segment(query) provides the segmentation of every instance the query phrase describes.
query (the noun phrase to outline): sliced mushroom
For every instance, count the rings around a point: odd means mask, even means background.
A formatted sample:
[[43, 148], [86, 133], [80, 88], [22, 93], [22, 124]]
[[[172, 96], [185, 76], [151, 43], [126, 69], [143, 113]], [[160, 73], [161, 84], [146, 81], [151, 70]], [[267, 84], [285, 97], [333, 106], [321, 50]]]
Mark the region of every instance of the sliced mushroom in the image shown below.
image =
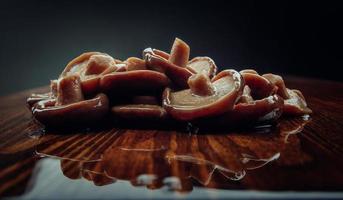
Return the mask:
[[192, 89], [193, 88], [189, 89], [173, 92], [168, 88], [165, 90], [163, 100], [163, 106], [172, 117], [178, 120], [192, 120], [203, 117], [207, 117], [221, 114], [233, 109], [234, 105], [242, 94], [243, 86], [243, 81], [242, 77], [239, 73], [234, 70], [226, 70], [221, 72], [217, 76], [213, 78], [211, 83], [214, 90], [214, 94], [210, 95], [202, 96], [196, 95]]
[[259, 75], [254, 73], [248, 72], [246, 72], [246, 71], [240, 74], [243, 76], [245, 84], [249, 86], [251, 90], [252, 97], [255, 99], [262, 99], [271, 95], [275, 92], [276, 89], [272, 83], [267, 79], [262, 76]]
[[145, 95], [161, 91], [167, 86], [169, 85], [169, 80], [167, 76], [162, 73], [154, 71], [148, 70], [140, 70], [136, 71], [130, 71], [117, 73], [107, 74], [102, 77], [100, 81], [100, 86], [102, 91], [109, 93], [116, 94], [124, 94], [133, 96], [141, 94]]
[[271, 83], [277, 87], [277, 92], [275, 92], [283, 98], [286, 99], [290, 98], [290, 95], [289, 95], [286, 87], [284, 81], [281, 76], [269, 73], [267, 74], [261, 75], [265, 78], [268, 79]]
[[147, 68], [156, 71], [164, 73], [178, 86], [181, 88], [187, 88], [188, 86], [187, 82], [189, 77], [194, 73], [190, 71], [190, 69], [180, 67], [157, 55], [149, 53], [148, 52], [145, 56], [147, 65]]
[[161, 50], [156, 49], [152, 49], [152, 52], [157, 55], [162, 57], [167, 60], [169, 60], [170, 56], [171, 55]]
[[58, 80], [57, 89], [57, 98], [56, 105], [58, 105], [56, 106], [69, 104], [77, 102], [82, 101], [84, 98], [82, 93], [80, 76], [76, 74], [74, 75], [70, 75], [63, 77]]
[[288, 95], [289, 93], [290, 98], [285, 100], [284, 105], [284, 113], [287, 115], [298, 115], [311, 114], [312, 112], [312, 110], [311, 109], [307, 107], [307, 104], [304, 97], [300, 91], [299, 90], [295, 90], [287, 89]]
[[250, 103], [254, 101], [251, 95], [251, 90], [248, 85], [245, 85], [243, 91], [243, 93], [239, 101], [239, 103]]
[[129, 105], [119, 105], [112, 107], [111, 111], [114, 116], [123, 119], [162, 119], [166, 118], [167, 114], [167, 113], [163, 107], [157, 105], [141, 104], [131, 104]]
[[190, 50], [190, 48], [185, 42], [178, 38], [175, 38], [171, 51], [169, 59], [170, 62], [178, 66], [182, 67], [186, 67], [187, 64], [189, 60]]
[[78, 73], [80, 74], [83, 70], [84, 72], [85, 67], [87, 64], [87, 62], [91, 56], [96, 55], [103, 55], [103, 53], [99, 52], [86, 52], [75, 58], [67, 64], [63, 71], [60, 75], [60, 77], [67, 76], [65, 75], [71, 74]]
[[189, 61], [187, 67], [188, 68], [190, 68], [197, 73], [201, 73], [201, 72], [205, 71], [208, 77], [209, 76], [210, 78], [214, 77], [217, 71], [217, 67], [212, 59], [208, 57], [196, 57]]
[[277, 95], [273, 95], [260, 100], [255, 101], [247, 103], [239, 103], [235, 105], [233, 109], [215, 118], [206, 119], [206, 122], [202, 123], [210, 123], [214, 125], [218, 125], [226, 127], [230, 126], [231, 127], [240, 125], [244, 124], [245, 125], [256, 124], [266, 122], [274, 121], [280, 117], [282, 113], [283, 109], [283, 103], [284, 103], [283, 99]]
[[127, 71], [140, 70], [146, 70], [147, 68], [146, 69], [146, 64], [145, 60], [140, 59], [136, 57], [132, 57], [128, 58], [125, 62], [127, 65]]
[[33, 110], [33, 114], [36, 119], [45, 125], [50, 126], [61, 126], [59, 125], [67, 126], [71, 126], [76, 125], [87, 122], [93, 122], [98, 120], [102, 118], [108, 111], [109, 104], [107, 96], [104, 94], [98, 94], [95, 98], [65, 105], [55, 106], [50, 104], [42, 103], [37, 105]]
[[116, 62], [112, 57], [106, 54], [98, 52], [88, 52], [81, 55], [69, 62], [62, 73], [61, 73], [60, 77], [77, 74], [80, 76], [81, 82], [82, 92], [87, 95], [95, 94], [99, 90], [99, 83], [100, 77], [104, 72], [108, 73], [109, 71], [118, 70]]

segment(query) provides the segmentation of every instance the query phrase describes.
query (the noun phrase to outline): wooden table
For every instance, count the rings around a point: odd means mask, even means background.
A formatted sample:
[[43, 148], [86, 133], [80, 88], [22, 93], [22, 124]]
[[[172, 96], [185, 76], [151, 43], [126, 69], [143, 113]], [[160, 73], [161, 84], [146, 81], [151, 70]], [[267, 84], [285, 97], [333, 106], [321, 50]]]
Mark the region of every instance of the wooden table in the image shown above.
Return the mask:
[[[314, 194], [325, 196], [342, 197], [343, 181], [343, 83], [303, 78], [290, 77], [286, 79], [287, 87], [300, 89], [307, 99], [309, 106], [314, 112], [311, 116], [283, 119], [276, 125], [256, 128], [247, 131], [230, 131], [214, 132], [201, 130], [188, 132], [172, 130], [103, 128], [105, 129], [62, 132], [58, 131], [46, 131], [34, 122], [28, 109], [25, 104], [25, 100], [30, 93], [46, 91], [46, 87], [21, 92], [0, 98], [0, 196], [15, 196], [24, 195], [24, 197], [59, 198], [79, 196], [86, 198], [101, 194], [112, 198], [131, 197], [139, 198], [168, 197], [179, 195], [185, 198], [210, 197], [214, 198], [229, 197], [238, 197], [246, 195], [273, 195], [291, 197], [301, 194], [309, 197]], [[309, 193], [305, 191], [316, 191], [321, 193]], [[289, 190], [298, 192], [284, 193]]]

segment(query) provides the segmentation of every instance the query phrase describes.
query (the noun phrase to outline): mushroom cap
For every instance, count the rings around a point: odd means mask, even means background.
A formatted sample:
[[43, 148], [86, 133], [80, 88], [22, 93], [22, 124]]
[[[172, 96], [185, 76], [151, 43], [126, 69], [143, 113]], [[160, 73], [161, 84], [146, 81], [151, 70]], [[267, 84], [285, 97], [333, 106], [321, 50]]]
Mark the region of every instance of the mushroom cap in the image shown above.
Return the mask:
[[187, 63], [187, 68], [190, 68], [197, 73], [202, 73], [204, 70], [210, 78], [214, 77], [217, 71], [217, 67], [212, 59], [208, 57], [196, 57]]
[[87, 61], [92, 55], [108, 55], [100, 52], [87, 52], [85, 53], [84, 53], [75, 58], [68, 63], [60, 75], [60, 77], [66, 76], [68, 73], [72, 72], [72, 73], [77, 71], [81, 71], [81, 68], [84, 68], [84, 64], [87, 64], [83, 62]]
[[158, 91], [162, 91], [166, 87], [169, 85], [169, 80], [167, 76], [162, 73], [154, 71], [148, 70], [138, 70], [134, 71], [130, 71], [114, 73], [104, 75], [100, 80], [100, 86], [101, 90], [109, 93], [114, 92], [114, 93], [132, 95], [130, 96], [141, 94], [145, 94], [154, 93]]
[[298, 90], [292, 90], [287, 88], [287, 91], [290, 97], [290, 98], [285, 100], [284, 103], [284, 114], [287, 115], [291, 115], [295, 116], [307, 114], [311, 114], [312, 112], [312, 110], [306, 106], [308, 105], [307, 104], [304, 97], [300, 91]]
[[118, 117], [122, 119], [162, 119], [166, 118], [167, 114], [166, 110], [162, 107], [157, 105], [141, 104], [129, 104], [125, 105], [118, 105], [111, 108], [111, 109], [113, 116]]
[[154, 54], [149, 53], [145, 53], [145, 57], [147, 65], [147, 68], [152, 70], [164, 73], [171, 79], [173, 83], [175, 83], [178, 87], [183, 88], [187, 88], [188, 86], [187, 82], [189, 77], [195, 73], [189, 70], [191, 69], [189, 69], [178, 66], [159, 56]]
[[286, 99], [290, 98], [290, 96], [285, 85], [283, 78], [281, 76], [269, 73], [267, 74], [263, 74], [262, 76], [268, 80], [275, 86], [277, 87], [277, 89], [276, 93], [282, 97], [282, 98]]
[[33, 115], [38, 121], [47, 126], [58, 126], [62, 125], [64, 126], [68, 125], [69, 126], [78, 125], [82, 123], [88, 122], [92, 122], [96, 121], [100, 119], [108, 112], [109, 106], [108, 97], [104, 94], [100, 94], [93, 98], [94, 99], [85, 100], [78, 102], [66, 105], [57, 106], [49, 105], [42, 103], [37, 105], [33, 110]]
[[121, 64], [116, 64], [116, 62], [121, 62], [121, 61], [114, 59], [107, 54], [99, 52], [86, 52], [77, 57], [69, 62], [61, 74], [60, 78], [70, 75], [79, 74], [81, 81], [82, 92], [86, 95], [92, 95], [96, 94], [99, 90], [99, 86], [100, 78], [103, 74], [109, 73], [113, 71], [117, 71], [119, 69], [117, 65], [126, 65], [125, 63]]
[[251, 90], [252, 97], [255, 99], [262, 99], [271, 95], [275, 92], [276, 89], [274, 85], [267, 79], [262, 76], [259, 75], [254, 73], [248, 73], [244, 72], [240, 74], [243, 76], [243, 77], [245, 84], [249, 86]]
[[249, 125], [265, 123], [274, 121], [280, 117], [283, 111], [283, 103], [284, 103], [283, 99], [277, 95], [273, 95], [262, 99], [247, 103], [239, 103], [235, 105], [233, 109], [219, 116], [203, 119], [197, 123], [201, 124], [210, 124], [214, 126], [223, 127], [236, 127], [242, 125]]
[[206, 96], [200, 96], [194, 95], [190, 89], [173, 92], [168, 88], [164, 91], [163, 98], [163, 106], [172, 117], [178, 120], [192, 120], [203, 117], [207, 117], [221, 114], [230, 110], [232, 110], [234, 105], [237, 101], [242, 93], [243, 87], [244, 86], [242, 77], [237, 71], [233, 70], [227, 70], [220, 72], [217, 76], [212, 79], [212, 85], [215, 91], [214, 95]]
[[128, 58], [125, 62], [127, 65], [127, 71], [140, 70], [146, 70], [146, 64], [145, 60], [140, 59], [140, 58], [135, 57], [132, 57]]

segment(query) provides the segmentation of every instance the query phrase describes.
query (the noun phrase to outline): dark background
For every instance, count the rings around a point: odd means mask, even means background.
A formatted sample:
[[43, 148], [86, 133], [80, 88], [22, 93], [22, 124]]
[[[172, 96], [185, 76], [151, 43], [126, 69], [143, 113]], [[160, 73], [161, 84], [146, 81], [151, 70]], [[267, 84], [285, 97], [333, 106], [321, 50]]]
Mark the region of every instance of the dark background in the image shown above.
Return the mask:
[[19, 1], [1, 1], [0, 8], [0, 95], [48, 84], [50, 79], [56, 78], [69, 60], [85, 51], [97, 51], [106, 52], [116, 58], [124, 59], [129, 56], [140, 56], [143, 49], [150, 46], [168, 51], [175, 37], [179, 37], [187, 42], [191, 47], [191, 56], [204, 55], [212, 57], [220, 68], [234, 68], [238, 70], [245, 68], [256, 68], [260, 73], [271, 72], [282, 74], [303, 76], [342, 81], [339, 71], [343, 64], [342, 47], [342, 31], [338, 28], [342, 26], [343, 7], [337, 2], [327, 1], [318, 2], [310, 1], [232, 1], [224, 2], [211, 0], [206, 2], [197, 1], [87, 1]]

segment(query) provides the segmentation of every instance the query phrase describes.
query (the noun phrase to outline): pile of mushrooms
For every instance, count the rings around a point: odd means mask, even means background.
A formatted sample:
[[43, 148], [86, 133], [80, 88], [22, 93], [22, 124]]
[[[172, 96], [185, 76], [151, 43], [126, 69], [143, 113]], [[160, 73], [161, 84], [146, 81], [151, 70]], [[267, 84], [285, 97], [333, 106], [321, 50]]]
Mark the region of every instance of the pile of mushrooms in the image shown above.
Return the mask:
[[90, 52], [82, 54], [69, 62], [58, 78], [51, 81], [49, 94], [32, 94], [27, 101], [33, 115], [38, 121], [47, 126], [68, 126], [99, 121], [109, 117], [128, 120], [168, 120], [194, 122], [218, 123], [224, 126], [251, 123], [257, 123], [275, 121], [283, 114], [292, 116], [308, 114], [312, 112], [307, 106], [304, 96], [299, 90], [288, 89], [280, 76], [272, 74], [265, 74], [261, 75], [252, 69], [248, 69], [238, 72], [232, 69], [227, 69], [217, 73], [217, 68], [214, 61], [208, 57], [195, 57], [189, 61], [190, 47], [183, 41], [176, 38], [169, 53], [156, 49], [148, 48], [143, 51], [143, 58], [131, 57], [123, 61], [114, 58], [107, 54], [98, 52]]

